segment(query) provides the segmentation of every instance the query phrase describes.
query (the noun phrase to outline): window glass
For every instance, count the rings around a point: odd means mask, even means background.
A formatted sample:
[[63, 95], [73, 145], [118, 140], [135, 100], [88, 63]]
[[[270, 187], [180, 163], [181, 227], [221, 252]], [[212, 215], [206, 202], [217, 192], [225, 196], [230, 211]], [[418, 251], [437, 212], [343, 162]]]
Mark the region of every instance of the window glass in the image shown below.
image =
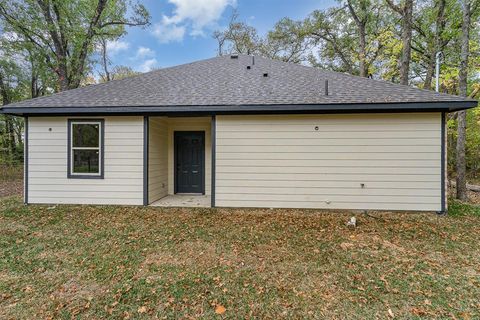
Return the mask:
[[73, 173], [99, 173], [99, 150], [73, 150]]
[[99, 147], [99, 124], [91, 124], [73, 123], [72, 126], [73, 140], [72, 147]]

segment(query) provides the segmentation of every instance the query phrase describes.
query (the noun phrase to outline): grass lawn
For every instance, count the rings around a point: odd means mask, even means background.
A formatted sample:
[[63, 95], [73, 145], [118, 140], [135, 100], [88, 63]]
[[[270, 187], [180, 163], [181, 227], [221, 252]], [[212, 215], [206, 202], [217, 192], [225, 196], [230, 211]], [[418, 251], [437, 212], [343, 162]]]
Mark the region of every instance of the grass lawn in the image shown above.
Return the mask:
[[399, 213], [373, 213], [369, 216], [358, 214], [359, 226], [355, 229], [346, 228], [345, 223], [351, 214], [302, 210], [185, 209], [167, 208], [67, 206], [23, 206], [18, 197], [0, 199], [0, 318], [38, 319], [43, 318], [213, 318], [320, 318], [361, 319], [480, 318], [480, 207], [454, 204], [448, 217], [441, 217], [431, 214]]

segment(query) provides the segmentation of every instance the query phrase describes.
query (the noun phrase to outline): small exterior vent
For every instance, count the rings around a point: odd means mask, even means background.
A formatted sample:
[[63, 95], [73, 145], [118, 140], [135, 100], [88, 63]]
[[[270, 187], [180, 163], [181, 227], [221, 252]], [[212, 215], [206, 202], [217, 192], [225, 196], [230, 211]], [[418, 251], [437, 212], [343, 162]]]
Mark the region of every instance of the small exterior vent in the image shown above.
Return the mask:
[[268, 77], [268, 73], [263, 73], [263, 77]]
[[238, 55], [237, 54], [233, 54], [229, 57], [232, 59], [238, 59]]
[[251, 66], [249, 66], [245, 67], [249, 70], [251, 69]]

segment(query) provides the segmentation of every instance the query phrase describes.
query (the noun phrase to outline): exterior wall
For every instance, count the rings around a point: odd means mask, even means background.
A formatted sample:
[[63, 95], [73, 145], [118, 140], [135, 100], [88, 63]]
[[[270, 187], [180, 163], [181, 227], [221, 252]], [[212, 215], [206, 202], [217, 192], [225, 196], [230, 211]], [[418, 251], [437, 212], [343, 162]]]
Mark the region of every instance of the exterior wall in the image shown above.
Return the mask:
[[174, 131], [205, 131], [205, 195], [211, 195], [211, 117], [179, 117], [177, 118], [168, 118], [168, 194], [174, 194]]
[[216, 207], [265, 207], [406, 210], [441, 210], [441, 113], [418, 113], [412, 114], [398, 113], [394, 114], [323, 115], [217, 116], [216, 135]]
[[149, 117], [149, 157], [148, 180], [148, 203], [151, 203], [166, 196], [168, 192], [168, 120], [166, 117]]
[[29, 137], [28, 142], [29, 157], [28, 162], [28, 203], [103, 204], [143, 205], [143, 117], [139, 116], [129, 117], [115, 117], [96, 117], [105, 119], [104, 158], [104, 179], [67, 179], [67, 119], [75, 117], [29, 117], [28, 126]]

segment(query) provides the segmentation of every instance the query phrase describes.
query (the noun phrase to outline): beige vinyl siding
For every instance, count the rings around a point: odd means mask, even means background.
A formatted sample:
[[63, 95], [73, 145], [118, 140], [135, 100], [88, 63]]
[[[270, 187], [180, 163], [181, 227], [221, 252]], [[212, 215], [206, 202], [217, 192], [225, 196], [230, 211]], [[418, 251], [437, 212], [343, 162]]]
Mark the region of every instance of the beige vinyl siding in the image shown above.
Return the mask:
[[395, 114], [325, 115], [217, 116], [216, 137], [216, 207], [273, 207], [351, 209], [416, 210], [441, 210], [441, 113]]
[[148, 176], [149, 186], [148, 190], [149, 196], [148, 202], [151, 203], [166, 196], [168, 193], [168, 136], [168, 122], [166, 117], [149, 117], [149, 165]]
[[97, 117], [105, 120], [104, 155], [104, 179], [67, 179], [67, 129], [69, 117], [29, 117], [29, 146], [28, 177], [29, 203], [56, 203], [79, 204], [110, 204], [141, 205], [143, 201], [143, 117], [139, 116], [131, 117]]
[[174, 194], [174, 131], [205, 131], [205, 195], [211, 195], [211, 117], [179, 117], [177, 118], [168, 118], [168, 190], [168, 194]]

